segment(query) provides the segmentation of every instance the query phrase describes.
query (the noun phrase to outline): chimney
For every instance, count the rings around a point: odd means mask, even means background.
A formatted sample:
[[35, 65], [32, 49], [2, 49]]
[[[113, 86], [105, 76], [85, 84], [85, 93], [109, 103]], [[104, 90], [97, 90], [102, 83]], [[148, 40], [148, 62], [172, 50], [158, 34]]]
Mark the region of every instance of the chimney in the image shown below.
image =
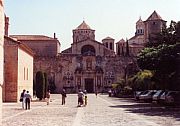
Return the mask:
[[5, 17], [5, 35], [8, 36], [9, 24], [9, 17], [6, 17], [6, 14]]
[[54, 39], [58, 39], [56, 37], [56, 33], [54, 33]]

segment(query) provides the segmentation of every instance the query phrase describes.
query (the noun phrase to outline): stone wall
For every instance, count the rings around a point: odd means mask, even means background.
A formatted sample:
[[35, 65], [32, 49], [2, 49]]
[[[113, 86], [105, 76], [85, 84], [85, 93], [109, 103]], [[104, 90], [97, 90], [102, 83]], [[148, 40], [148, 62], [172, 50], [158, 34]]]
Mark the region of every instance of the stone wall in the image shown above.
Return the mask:
[[37, 56], [54, 56], [58, 55], [56, 54], [60, 52], [57, 51], [61, 51], [59, 49], [59, 42], [56, 41], [58, 40], [52, 40], [42, 41], [44, 40], [40, 41], [41, 40], [37, 41], [39, 40], [35, 41], [31, 41], [25, 40], [27, 41], [20, 41], [22, 42], [28, 46], [34, 51]]
[[5, 92], [4, 101], [17, 101], [17, 83], [18, 85], [17, 79], [18, 73], [17, 75], [18, 71], [18, 51], [17, 53], [18, 46], [16, 45], [10, 46], [6, 46], [6, 43], [5, 45], [5, 71], [4, 76], [5, 74], [5, 84], [4, 89], [5, 87], [4, 92]]
[[30, 94], [33, 95], [33, 56], [27, 53], [23, 50], [20, 48], [18, 48], [18, 71], [17, 75], [18, 73], [18, 77], [17, 80], [18, 80], [17, 84], [18, 82], [17, 87], [17, 99], [16, 97], [17, 101], [18, 101], [20, 97], [20, 95], [23, 90], [24, 89], [28, 91], [29, 91]]
[[4, 65], [3, 66], [4, 62], [4, 48], [3, 50], [4, 42], [4, 7], [3, 9], [4, 0], [0, 0], [0, 126], [2, 123], [2, 85], [4, 82], [4, 78], [3, 80], [4, 76], [3, 73], [4, 69], [3, 71], [4, 67], [3, 69]]
[[33, 93], [33, 57], [32, 53], [28, 52], [28, 50], [23, 44], [16, 41], [6, 36], [5, 37], [5, 47], [4, 51], [5, 57], [5, 66], [4, 64], [5, 70], [4, 74], [5, 78], [5, 83], [3, 87], [4, 92], [3, 96], [3, 100], [7, 102], [18, 102], [20, 97], [20, 94], [24, 88], [25, 89], [28, 90], [32, 95]]
[[[77, 56], [78, 55], [60, 55], [62, 56], [54, 57], [36, 57], [34, 61], [34, 79], [35, 81], [35, 76], [38, 71], [42, 71], [47, 73], [49, 82], [52, 79], [56, 86], [56, 92], [60, 92], [65, 84], [64, 78], [67, 72], [72, 76], [72, 80], [70, 80], [73, 85], [74, 83], [74, 87], [78, 86], [76, 84], [76, 82], [77, 76], [81, 76], [83, 78], [91, 77], [93, 78], [97, 76], [98, 74], [92, 71], [88, 71], [90, 72], [89, 75], [86, 70], [85, 72], [86, 66], [86, 62], [85, 62], [88, 57], [86, 56], [87, 57], [82, 57], [82, 63], [83, 67], [82, 68], [84, 72], [80, 74], [76, 74], [76, 69], [78, 65]], [[102, 80], [101, 90], [107, 82], [104, 82], [110, 80], [111, 80], [109, 86], [113, 83], [118, 82], [120, 78], [124, 78], [125, 74], [125, 70], [128, 65], [129, 64], [134, 62], [133, 58], [132, 57], [114, 56], [108, 56], [104, 57], [101, 57], [101, 63], [100, 67], [102, 68], [103, 72], [103, 74], [99, 74], [102, 78], [101, 82]], [[97, 57], [93, 56], [89, 56], [92, 60], [93, 70], [97, 67], [94, 66], [98, 63], [96, 61]], [[107, 80], [104, 79], [106, 78]], [[84, 84], [83, 80], [82, 81]]]

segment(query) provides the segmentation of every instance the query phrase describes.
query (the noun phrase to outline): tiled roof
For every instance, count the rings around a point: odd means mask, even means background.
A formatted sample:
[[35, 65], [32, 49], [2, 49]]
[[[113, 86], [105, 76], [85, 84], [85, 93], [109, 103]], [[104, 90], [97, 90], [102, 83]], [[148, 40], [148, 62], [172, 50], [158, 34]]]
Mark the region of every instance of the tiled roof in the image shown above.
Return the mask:
[[162, 20], [161, 16], [155, 11], [149, 16], [150, 17], [146, 20], [158, 20], [156, 19], [161, 20]]
[[35, 53], [32, 51], [32, 49], [21, 42], [14, 39], [10, 37], [6, 36], [4, 36], [4, 39], [6, 39], [11, 41], [19, 45], [19, 47], [23, 49], [23, 50], [27, 52], [31, 55], [34, 56]]
[[113, 40], [111, 39], [115, 40], [114, 39], [110, 37], [107, 37], [102, 40]]
[[132, 40], [137, 38], [136, 34], [135, 36], [134, 36], [128, 40]]
[[55, 39], [54, 38], [42, 35], [10, 35], [10, 37], [14, 38], [20, 41], [23, 40], [57, 40]]
[[116, 43], [125, 43], [125, 40], [122, 38], [121, 40]]
[[79, 30], [84, 29], [84, 30], [87, 29], [91, 29], [90, 26], [85, 23], [85, 21], [84, 21], [75, 29], [77, 30], [81, 29]]
[[143, 22], [141, 18], [141, 16], [138, 21], [137, 20], [136, 24], [141, 23]]
[[64, 50], [60, 53], [72, 53], [72, 47], [69, 48]]

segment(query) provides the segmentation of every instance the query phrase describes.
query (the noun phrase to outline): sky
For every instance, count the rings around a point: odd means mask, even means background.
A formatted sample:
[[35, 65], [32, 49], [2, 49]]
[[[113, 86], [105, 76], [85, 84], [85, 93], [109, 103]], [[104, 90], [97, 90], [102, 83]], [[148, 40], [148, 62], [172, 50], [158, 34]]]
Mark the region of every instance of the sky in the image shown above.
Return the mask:
[[55, 32], [57, 37], [61, 44], [61, 50], [63, 50], [70, 47], [72, 42], [72, 30], [79, 26], [84, 20], [95, 32], [95, 39], [100, 42], [105, 38], [109, 36], [109, 37], [114, 38], [117, 43], [121, 38], [128, 39], [134, 36], [135, 32], [135, 25], [140, 16], [143, 21], [147, 19], [153, 12], [155, 10], [163, 19], [167, 21], [167, 25], [168, 27], [171, 20], [180, 21], [180, 0], [5, 0], [5, 13], [10, 19], [9, 34], [27, 35], [44, 35], [52, 37]]

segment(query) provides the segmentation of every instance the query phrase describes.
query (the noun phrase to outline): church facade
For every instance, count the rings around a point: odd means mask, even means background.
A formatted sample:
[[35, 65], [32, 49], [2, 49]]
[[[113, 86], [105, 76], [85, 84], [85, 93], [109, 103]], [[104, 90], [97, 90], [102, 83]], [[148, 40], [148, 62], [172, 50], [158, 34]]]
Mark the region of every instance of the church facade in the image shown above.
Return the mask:
[[[12, 35], [9, 37], [15, 38], [19, 41], [27, 44], [28, 43], [30, 47], [34, 50], [36, 54], [34, 58], [34, 81], [37, 72], [40, 71], [46, 72], [48, 76], [49, 86], [55, 86], [55, 92], [60, 92], [63, 88], [70, 92], [75, 92], [79, 89], [87, 90], [87, 92], [91, 93], [96, 91], [96, 90], [100, 91], [107, 90], [111, 87], [112, 84], [117, 82], [124, 77], [126, 64], [134, 62], [132, 57], [123, 57], [115, 55], [114, 46], [114, 39], [108, 37], [99, 42], [95, 40], [95, 30], [93, 30], [83, 21], [77, 28], [73, 30], [73, 42], [71, 45], [71, 47], [65, 50], [60, 53], [58, 53], [60, 46], [59, 42], [55, 36], [53, 38], [45, 36], [29, 35]], [[48, 51], [48, 55], [46, 54]]]
[[[35, 81], [36, 72], [41, 71], [47, 73], [48, 77], [49, 86], [53, 89], [54, 88], [57, 93], [61, 92], [63, 88], [67, 90], [67, 92], [76, 92], [80, 89], [86, 90], [90, 93], [97, 91], [95, 90], [102, 91], [107, 90], [112, 87], [112, 83], [116, 83], [122, 79], [126, 79], [127, 76], [136, 71], [137, 71], [135, 57], [130, 55], [130, 56], [126, 55], [127, 51], [126, 50], [126, 41], [122, 40], [116, 44], [116, 54], [114, 50], [115, 49], [114, 45], [114, 39], [110, 37], [107, 37], [100, 42], [95, 40], [95, 30], [91, 29], [84, 20], [78, 27], [73, 30], [73, 41], [70, 48], [64, 50], [59, 53], [60, 49], [60, 44], [56, 36], [52, 37], [43, 36], [39, 35], [12, 35], [9, 37], [15, 38], [20, 41], [26, 44], [35, 52], [34, 61], [34, 83]], [[145, 30], [145, 34], [146, 38], [154, 31], [155, 31], [153, 27], [152, 30], [147, 24], [144, 30]], [[155, 27], [158, 32], [162, 28], [158, 26], [162, 23]], [[146, 24], [150, 23], [148, 20]], [[153, 23], [151, 19], [150, 22]], [[130, 46], [132, 44], [130, 41]], [[145, 45], [140, 45], [143, 47]]]

